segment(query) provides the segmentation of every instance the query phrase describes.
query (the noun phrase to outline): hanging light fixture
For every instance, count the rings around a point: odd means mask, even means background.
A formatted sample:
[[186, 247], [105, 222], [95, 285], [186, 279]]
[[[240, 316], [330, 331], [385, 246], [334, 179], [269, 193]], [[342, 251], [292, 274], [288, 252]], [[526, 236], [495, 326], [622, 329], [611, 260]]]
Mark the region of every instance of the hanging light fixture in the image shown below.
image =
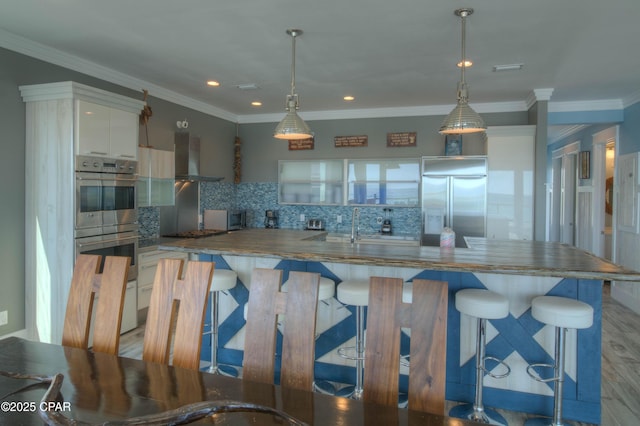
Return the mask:
[[[465, 68], [464, 64], [461, 68], [461, 80], [458, 84], [457, 91], [457, 106], [449, 114], [445, 119], [439, 131], [442, 134], [460, 134], [482, 132], [486, 130], [486, 126], [482, 118], [468, 104], [468, 90], [465, 79]], [[454, 14], [460, 17], [462, 22], [462, 59], [461, 63], [465, 64], [466, 17], [470, 16], [474, 10], [470, 8], [462, 8], [455, 11]]]
[[295, 53], [296, 37], [304, 32], [299, 29], [289, 29], [285, 32], [292, 37], [292, 55], [291, 78], [291, 93], [287, 96], [286, 107], [287, 113], [283, 120], [279, 123], [274, 132], [274, 137], [278, 139], [291, 140], [298, 140], [312, 138], [313, 134], [308, 126], [297, 114], [298, 104], [298, 96], [295, 92]]

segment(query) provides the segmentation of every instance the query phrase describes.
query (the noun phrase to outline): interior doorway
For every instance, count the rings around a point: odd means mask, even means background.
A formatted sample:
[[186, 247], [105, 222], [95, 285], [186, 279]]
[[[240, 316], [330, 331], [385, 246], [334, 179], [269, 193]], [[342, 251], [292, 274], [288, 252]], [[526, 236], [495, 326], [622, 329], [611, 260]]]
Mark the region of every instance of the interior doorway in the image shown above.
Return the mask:
[[612, 260], [614, 256], [613, 250], [615, 235], [615, 216], [614, 183], [616, 155], [617, 125], [593, 134], [593, 177], [592, 181], [593, 191], [593, 244], [590, 251], [597, 256]]

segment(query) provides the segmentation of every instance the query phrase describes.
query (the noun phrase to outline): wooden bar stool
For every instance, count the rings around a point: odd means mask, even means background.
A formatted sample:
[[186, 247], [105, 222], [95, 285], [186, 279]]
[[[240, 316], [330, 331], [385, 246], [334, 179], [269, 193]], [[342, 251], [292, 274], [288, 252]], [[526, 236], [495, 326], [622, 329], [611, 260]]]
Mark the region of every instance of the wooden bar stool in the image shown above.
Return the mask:
[[229, 371], [222, 371], [217, 361], [218, 345], [218, 325], [219, 296], [218, 292], [228, 290], [235, 287], [237, 282], [237, 273], [231, 270], [221, 269], [216, 269], [214, 272], [210, 290], [211, 301], [210, 310], [210, 331], [203, 334], [211, 334], [211, 364], [208, 371], [211, 373], [218, 374], [222, 373], [237, 376], [237, 373], [234, 369]]
[[[551, 296], [540, 296], [533, 299], [531, 310], [533, 318], [545, 324], [555, 326], [555, 364], [532, 364], [527, 367], [527, 373], [535, 380], [542, 382], [555, 382], [553, 418], [543, 417], [531, 418], [524, 423], [528, 426], [545, 425], [561, 426], [565, 424], [562, 420], [562, 403], [565, 363], [565, 341], [567, 329], [583, 329], [591, 327], [593, 320], [593, 308], [589, 305], [580, 301], [563, 297]], [[537, 376], [532, 370], [537, 367], [554, 368], [554, 377], [543, 379]]]
[[[507, 422], [502, 415], [493, 410], [485, 408], [482, 401], [483, 381], [485, 373], [494, 378], [504, 378], [510, 374], [510, 368], [506, 363], [493, 357], [485, 356], [486, 344], [486, 327], [487, 319], [498, 319], [505, 318], [509, 313], [509, 303], [506, 297], [491, 291], [482, 289], [466, 289], [458, 291], [455, 295], [455, 305], [457, 310], [463, 313], [476, 318], [477, 325], [476, 346], [476, 378], [474, 403], [457, 405], [450, 410], [449, 415], [453, 417], [468, 419], [473, 421], [498, 425], [507, 425]], [[494, 361], [506, 367], [506, 372], [502, 374], [494, 374], [484, 366], [487, 359]]]
[[369, 281], [344, 280], [337, 287], [337, 298], [342, 304], [356, 306], [356, 339], [355, 346], [339, 348], [337, 354], [343, 358], [356, 361], [356, 382], [352, 392], [349, 386], [337, 392], [338, 396], [348, 396], [354, 399], [361, 399], [363, 392], [364, 360], [364, 308], [368, 306], [369, 292]]

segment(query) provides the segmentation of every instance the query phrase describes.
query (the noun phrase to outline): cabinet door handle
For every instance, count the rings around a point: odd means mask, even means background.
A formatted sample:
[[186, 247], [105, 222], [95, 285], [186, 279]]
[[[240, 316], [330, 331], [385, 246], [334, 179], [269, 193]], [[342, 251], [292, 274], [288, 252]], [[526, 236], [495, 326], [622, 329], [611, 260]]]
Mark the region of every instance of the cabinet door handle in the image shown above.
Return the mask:
[[92, 154], [105, 155], [109, 155], [108, 154], [107, 152], [91, 151], [89, 152]]

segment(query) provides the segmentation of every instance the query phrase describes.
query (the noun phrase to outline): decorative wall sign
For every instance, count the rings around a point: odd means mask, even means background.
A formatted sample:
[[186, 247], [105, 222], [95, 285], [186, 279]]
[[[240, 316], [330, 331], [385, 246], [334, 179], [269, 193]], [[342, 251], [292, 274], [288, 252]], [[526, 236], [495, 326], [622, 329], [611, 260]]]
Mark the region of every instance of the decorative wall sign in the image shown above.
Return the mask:
[[447, 135], [445, 138], [445, 156], [457, 156], [462, 155], [462, 135]]
[[300, 150], [313, 150], [314, 148], [314, 138], [307, 138], [309, 139], [297, 140], [290, 140], [288, 141], [289, 145], [289, 150], [293, 151]]
[[335, 147], [368, 147], [368, 135], [359, 135], [357, 136], [338, 136], [334, 137], [334, 141]]
[[580, 171], [580, 179], [589, 179], [590, 177], [590, 151], [582, 151], [579, 153]]
[[417, 142], [417, 132], [399, 132], [397, 133], [387, 133], [387, 147], [415, 147]]

